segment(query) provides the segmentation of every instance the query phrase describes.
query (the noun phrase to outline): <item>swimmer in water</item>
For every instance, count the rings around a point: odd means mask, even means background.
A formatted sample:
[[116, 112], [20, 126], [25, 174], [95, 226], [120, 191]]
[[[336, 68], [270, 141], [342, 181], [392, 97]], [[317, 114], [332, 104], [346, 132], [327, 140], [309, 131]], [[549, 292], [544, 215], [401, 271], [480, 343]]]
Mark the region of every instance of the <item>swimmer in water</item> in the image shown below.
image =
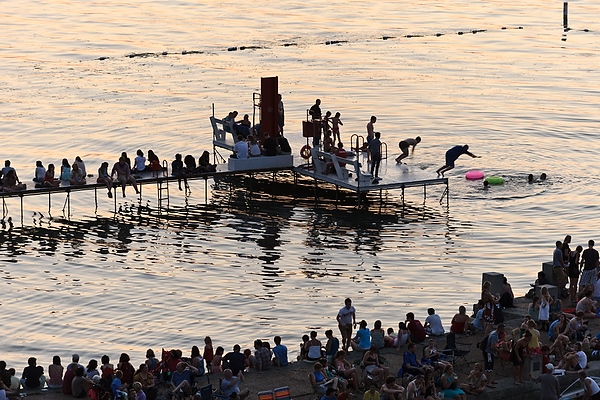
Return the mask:
[[534, 178], [533, 174], [529, 174], [528, 177], [528, 183], [532, 183], [534, 182]]
[[547, 179], [547, 177], [546, 173], [542, 173], [540, 176], [540, 181], [543, 181]]
[[489, 182], [486, 180], [484, 180], [483, 185], [483, 189], [485, 190], [489, 189]]

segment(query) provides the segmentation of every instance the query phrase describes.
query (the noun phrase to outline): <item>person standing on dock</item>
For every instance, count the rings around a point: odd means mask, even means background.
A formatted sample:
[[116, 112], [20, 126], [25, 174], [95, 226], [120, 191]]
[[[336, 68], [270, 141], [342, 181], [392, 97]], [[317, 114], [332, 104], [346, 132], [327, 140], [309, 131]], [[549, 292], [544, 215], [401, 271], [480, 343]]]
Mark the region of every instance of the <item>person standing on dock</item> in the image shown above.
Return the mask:
[[445, 165], [439, 168], [436, 172], [439, 175], [444, 176], [444, 173], [454, 168], [454, 163], [461, 155], [466, 154], [473, 158], [482, 158], [479, 156], [477, 156], [468, 151], [470, 146], [466, 145], [462, 146], [458, 145], [453, 147], [447, 151], [445, 156], [446, 160]]
[[309, 114], [312, 118], [313, 123], [319, 123], [319, 129], [315, 129], [314, 132], [313, 142], [313, 146], [319, 146], [321, 141], [322, 119], [322, 112], [320, 107], [321, 101], [320, 99], [316, 99], [315, 103], [309, 110]]
[[114, 179], [116, 174], [118, 179], [115, 179], [121, 183], [123, 197], [126, 197], [125, 192], [126, 183], [130, 183], [134, 187], [136, 194], [139, 194], [136, 181], [131, 174], [131, 170], [124, 157], [120, 157], [118, 162], [114, 164], [111, 174], [111, 178]]
[[373, 140], [371, 140], [368, 146], [369, 151], [371, 156], [371, 174], [373, 177], [372, 183], [375, 184], [379, 183], [380, 179], [378, 176], [379, 168], [382, 157], [381, 154], [381, 143], [380, 139], [381, 133], [379, 132], [374, 132], [375, 136]]
[[[339, 125], [343, 126], [343, 123], [340, 118], [341, 117], [341, 113], [340, 112], [336, 112], [336, 113], [332, 120], [332, 125], [333, 139], [334, 143], [338, 143], [342, 141], [341, 140]], [[337, 136], [337, 140], [336, 142], [336, 138]]]
[[361, 148], [362, 151], [366, 151], [368, 150], [368, 146], [370, 142], [374, 137], [374, 124], [377, 120], [376, 116], [371, 116], [369, 123], [366, 124], [367, 136], [366, 141]]
[[409, 155], [409, 147], [412, 146], [413, 153], [417, 144], [421, 142], [421, 138], [418, 136], [415, 138], [408, 138], [404, 140], [399, 142], [399, 147], [402, 152], [402, 154], [396, 158], [396, 163], [401, 163], [401, 160], [405, 158]]

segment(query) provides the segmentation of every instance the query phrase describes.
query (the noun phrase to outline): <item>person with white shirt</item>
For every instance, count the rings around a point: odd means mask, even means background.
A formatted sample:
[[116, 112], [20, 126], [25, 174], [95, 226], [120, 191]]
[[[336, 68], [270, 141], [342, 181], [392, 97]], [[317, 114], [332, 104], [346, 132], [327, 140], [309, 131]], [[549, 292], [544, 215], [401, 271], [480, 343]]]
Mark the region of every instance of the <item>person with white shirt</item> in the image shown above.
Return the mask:
[[425, 320], [425, 329], [429, 335], [438, 336], [442, 336], [445, 334], [441, 319], [439, 315], [435, 314], [435, 310], [432, 308], [428, 308], [428, 316]]
[[580, 370], [579, 373], [579, 377], [583, 384], [584, 388], [584, 393], [583, 400], [600, 400], [600, 389], [599, 385], [595, 381], [595, 380], [587, 376], [586, 370]]
[[245, 159], [248, 158], [249, 149], [248, 144], [244, 139], [242, 135], [238, 135], [237, 140], [239, 140], [235, 143], [233, 151], [235, 155], [235, 158], [241, 159]]

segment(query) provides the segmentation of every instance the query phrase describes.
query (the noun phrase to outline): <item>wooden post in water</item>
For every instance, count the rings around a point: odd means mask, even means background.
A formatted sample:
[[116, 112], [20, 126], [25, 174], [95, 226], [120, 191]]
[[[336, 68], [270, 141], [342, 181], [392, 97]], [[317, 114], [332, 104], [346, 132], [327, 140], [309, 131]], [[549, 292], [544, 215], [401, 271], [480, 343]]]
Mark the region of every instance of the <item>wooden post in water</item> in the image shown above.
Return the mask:
[[567, 28], [568, 26], [568, 2], [564, 2], [563, 5], [563, 24], [564, 28]]

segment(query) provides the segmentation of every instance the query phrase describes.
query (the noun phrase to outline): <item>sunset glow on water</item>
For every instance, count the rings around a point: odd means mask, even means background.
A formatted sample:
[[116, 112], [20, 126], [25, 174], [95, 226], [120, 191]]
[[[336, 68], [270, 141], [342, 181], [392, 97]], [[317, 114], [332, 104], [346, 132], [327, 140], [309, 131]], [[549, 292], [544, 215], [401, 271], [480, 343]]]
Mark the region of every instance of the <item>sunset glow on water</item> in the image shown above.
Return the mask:
[[[67, 358], [75, 350], [85, 359], [128, 351], [138, 363], [148, 347], [188, 349], [209, 334], [216, 346], [250, 345], [254, 339], [281, 335], [291, 349], [310, 328], [335, 328], [335, 316], [345, 297], [353, 298], [359, 319], [395, 327], [409, 310], [424, 320], [428, 306], [436, 308], [447, 326], [460, 304], [470, 305], [478, 299], [482, 272], [504, 272], [518, 295], [525, 293], [543, 261], [550, 260], [555, 241], [571, 233], [575, 246], [598, 238], [598, 128], [600, 124], [599, 57], [600, 5], [586, 1], [570, 2], [569, 32], [563, 30], [562, 2], [528, 1], [523, 3], [447, 1], [395, 2], [332, 1], [256, 1], [245, 7], [238, 2], [146, 1], [131, 2], [5, 1], [0, 15], [4, 28], [1, 39], [0, 114], [3, 158], [11, 160], [21, 179], [30, 186], [36, 160], [59, 165], [62, 158], [80, 156], [94, 175], [102, 160], [114, 163], [122, 151], [151, 150], [170, 162], [175, 153], [198, 155], [211, 148], [210, 114], [223, 117], [231, 110], [252, 114], [252, 93], [260, 91], [260, 77], [277, 76], [286, 111], [286, 133], [296, 154], [304, 143], [300, 123], [317, 97], [323, 101], [322, 109], [343, 114], [342, 139], [349, 143], [351, 133], [363, 134], [372, 114], [392, 156], [382, 166], [390, 175], [397, 174], [398, 140], [419, 135], [424, 139], [406, 163], [430, 173], [442, 165], [446, 149], [464, 143], [482, 159], [460, 158], [450, 176], [450, 205], [438, 202], [444, 188], [430, 188], [424, 203], [421, 189], [407, 190], [407, 207], [402, 210], [399, 192], [386, 193], [389, 208], [360, 212], [329, 199], [294, 199], [281, 188], [254, 193], [209, 180], [207, 205], [204, 200], [204, 181], [193, 181], [189, 199], [172, 186], [168, 217], [140, 210], [130, 188], [126, 199], [118, 198], [119, 213], [113, 215], [113, 204], [102, 192], [96, 203], [92, 191], [72, 194], [70, 222], [63, 217], [64, 194], [53, 196], [50, 214], [47, 196], [25, 198], [22, 226], [18, 198], [5, 201], [15, 227], [0, 230], [1, 311], [19, 317], [3, 321], [2, 358], [12, 365], [23, 365], [30, 355], [47, 365], [55, 353]], [[507, 183], [483, 192], [480, 183], [463, 180], [470, 168], [505, 177]], [[156, 209], [156, 189], [147, 187], [141, 205]], [[526, 185], [527, 173], [549, 175], [547, 183]]]

